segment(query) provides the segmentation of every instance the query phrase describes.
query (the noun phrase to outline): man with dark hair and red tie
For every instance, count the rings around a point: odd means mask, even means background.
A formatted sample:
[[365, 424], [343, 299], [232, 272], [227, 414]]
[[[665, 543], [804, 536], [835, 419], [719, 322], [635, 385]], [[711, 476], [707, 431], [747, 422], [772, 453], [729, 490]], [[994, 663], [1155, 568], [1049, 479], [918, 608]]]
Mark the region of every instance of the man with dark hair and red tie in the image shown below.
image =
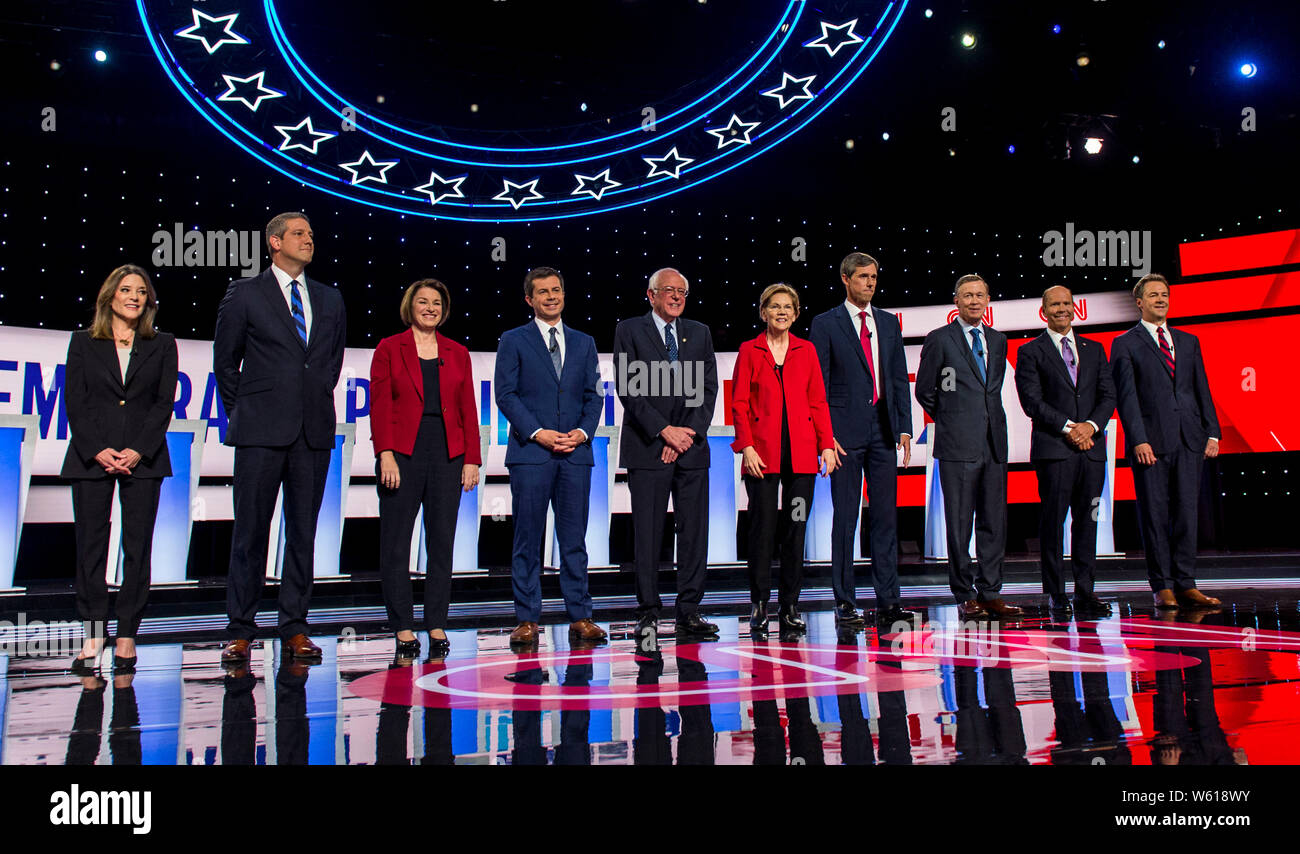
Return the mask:
[[1081, 616], [1102, 616], [1110, 609], [1094, 593], [1096, 559], [1097, 515], [1106, 469], [1106, 444], [1103, 430], [1115, 409], [1115, 391], [1104, 349], [1100, 343], [1076, 334], [1072, 328], [1074, 305], [1071, 291], [1062, 285], [1045, 289], [1042, 299], [1048, 329], [1020, 348], [1014, 378], [1022, 408], [1032, 421], [1030, 459], [1037, 477], [1040, 500], [1039, 527], [1043, 589], [1050, 597], [1050, 609], [1059, 616], [1072, 611], [1063, 576], [1064, 528], [1067, 511], [1071, 514], [1072, 550], [1075, 602]]
[[860, 551], [855, 536], [862, 505], [862, 482], [865, 472], [869, 498], [868, 519], [877, 622], [890, 624], [913, 616], [901, 608], [898, 571], [897, 508], [897, 451], [902, 450], [904, 468], [910, 463], [911, 413], [908, 375], [899, 321], [895, 315], [872, 306], [879, 272], [876, 260], [863, 252], [852, 252], [839, 265], [847, 300], [813, 319], [809, 335], [821, 364], [839, 466], [830, 476], [833, 506], [831, 568], [837, 623], [844, 628], [864, 625], [857, 610], [854, 562]]
[[1197, 539], [1197, 506], [1203, 460], [1218, 456], [1220, 430], [1197, 337], [1167, 325], [1171, 289], [1165, 276], [1150, 273], [1139, 280], [1132, 292], [1142, 316], [1140, 323], [1113, 341], [1111, 360], [1119, 411], [1134, 479], [1140, 530], [1144, 545], [1149, 578], [1157, 609], [1218, 606], [1221, 602], [1198, 591], [1194, 576]]

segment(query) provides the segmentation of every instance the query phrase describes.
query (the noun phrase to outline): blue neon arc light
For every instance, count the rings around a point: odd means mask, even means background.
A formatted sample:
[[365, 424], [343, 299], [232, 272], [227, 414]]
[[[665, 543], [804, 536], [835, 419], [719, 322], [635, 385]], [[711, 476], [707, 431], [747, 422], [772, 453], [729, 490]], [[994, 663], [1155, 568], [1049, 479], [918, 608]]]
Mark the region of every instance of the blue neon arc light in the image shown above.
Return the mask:
[[[307, 67], [288, 42], [273, 0], [227, 0], [223, 9], [157, 0], [135, 0], [145, 34], [165, 73], [186, 100], [221, 134], [282, 175], [339, 198], [398, 213], [458, 221], [541, 221], [565, 219], [642, 205], [700, 185], [745, 164], [797, 133], [836, 101], [870, 66], [900, 22], [909, 0], [847, 0], [826, 3], [809, 15], [805, 0], [790, 1], [767, 38], [749, 58], [696, 100], [657, 120], [651, 133], [638, 126], [611, 134], [593, 122], [594, 137], [584, 142], [516, 148], [492, 148], [422, 135], [369, 115], [341, 98]], [[235, 16], [241, 43], [229, 38], [210, 51], [192, 35], [198, 12]], [[256, 102], [256, 109], [243, 99], [216, 101], [226, 74], [241, 79], [264, 73], [264, 86], [286, 94]], [[333, 133], [311, 149], [281, 149], [290, 140], [275, 127], [298, 126], [306, 118], [315, 118], [314, 127]], [[762, 94], [783, 85], [785, 73], [798, 78], [815, 77], [807, 89], [812, 98], [776, 99]], [[374, 161], [398, 161], [379, 177], [356, 184], [357, 173], [342, 166], [359, 162], [365, 153]], [[651, 159], [662, 161], [672, 149], [688, 162], [652, 178]], [[432, 192], [417, 187], [445, 188], [454, 182], [458, 196], [447, 193], [435, 204]], [[321, 111], [356, 124], [343, 133], [329, 123]], [[726, 139], [718, 130], [745, 126], [744, 138]], [[609, 183], [593, 193], [589, 177], [603, 175]], [[530, 195], [510, 191], [532, 185]]]
[[[481, 146], [432, 137], [392, 124], [362, 109], [335, 92], [308, 67], [289, 41], [273, 0], [264, 0], [265, 11], [274, 41], [298, 80], [323, 103], [327, 103], [304, 76], [308, 77], [337, 103], [338, 107], [327, 105], [336, 116], [343, 118], [342, 109], [347, 108], [378, 125], [406, 134], [420, 141], [474, 151], [514, 154], [536, 154], [549, 151], [559, 151], [597, 145], [631, 135], [644, 134], [638, 125], [620, 132], [584, 141], [558, 145], [516, 148]], [[742, 92], [770, 63], [789, 40], [803, 11], [806, 0], [792, 0], [772, 31], [756, 51], [719, 84], [696, 100], [656, 120], [656, 125], [662, 125], [703, 103], [716, 94], [763, 56], [772, 42], [782, 34], [782, 25], [787, 25], [784, 37], [759, 69], [720, 103], [724, 103]], [[579, 163], [611, 155], [611, 153], [600, 153], [574, 160], [537, 163], [502, 163], [462, 161], [465, 165], [513, 168]], [[698, 115], [684, 120], [685, 124], [693, 123], [703, 117]], [[438, 155], [411, 148], [410, 151], [431, 156]], [[641, 147], [651, 144], [652, 140], [634, 147]], [[715, 109], [719, 104], [715, 102], [710, 109]]]

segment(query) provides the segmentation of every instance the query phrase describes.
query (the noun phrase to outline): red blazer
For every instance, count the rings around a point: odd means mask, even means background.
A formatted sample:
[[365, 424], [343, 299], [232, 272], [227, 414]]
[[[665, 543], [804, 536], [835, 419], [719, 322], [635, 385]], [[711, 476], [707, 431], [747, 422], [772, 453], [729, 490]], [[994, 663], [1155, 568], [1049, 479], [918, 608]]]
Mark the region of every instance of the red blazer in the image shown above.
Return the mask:
[[[423, 378], [413, 331], [408, 330], [380, 340], [373, 356], [370, 372], [370, 420], [372, 441], [375, 455], [388, 450], [408, 455], [412, 453], [424, 408]], [[453, 458], [463, 453], [467, 464], [481, 465], [479, 425], [470, 357], [466, 347], [437, 334], [438, 351], [442, 362], [439, 369], [439, 385], [449, 458]]]
[[[731, 407], [736, 438], [731, 447], [738, 453], [751, 444], [767, 466], [765, 473], [779, 473], [781, 461], [782, 383], [776, 372], [774, 357], [768, 348], [765, 330], [755, 338], [741, 344], [734, 370]], [[820, 451], [833, 448], [833, 437], [820, 363], [815, 349], [809, 341], [790, 334], [784, 367], [785, 404], [787, 408], [793, 473], [818, 473]]]

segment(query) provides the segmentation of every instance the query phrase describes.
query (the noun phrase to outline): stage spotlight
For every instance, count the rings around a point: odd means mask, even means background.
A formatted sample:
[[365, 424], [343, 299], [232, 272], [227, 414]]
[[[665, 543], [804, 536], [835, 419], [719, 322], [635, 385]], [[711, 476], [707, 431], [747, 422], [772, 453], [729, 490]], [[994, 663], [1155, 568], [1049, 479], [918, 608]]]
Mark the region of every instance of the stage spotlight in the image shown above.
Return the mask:
[[1085, 67], [1089, 65], [1091, 60], [1089, 54], [1086, 52], [1082, 52], [1076, 56], [1076, 65], [1080, 67]]
[[849, 151], [853, 150], [855, 146], [855, 141], [852, 139], [847, 139], [844, 144], [845, 149]]
[[1157, 48], [1163, 50], [1166, 46], [1166, 41], [1162, 39], [1157, 42]]
[[582, 102], [580, 105], [580, 109], [582, 112], [586, 112], [588, 110], [588, 106], [586, 102]]
[[94, 51], [93, 57], [96, 61], [102, 63], [106, 62], [108, 57], [106, 52], [101, 49]]
[[890, 138], [890, 134], [887, 132], [883, 132], [882, 135], [882, 140], [887, 142]]
[[974, 34], [967, 32], [962, 35], [960, 40], [962, 47], [969, 50], [974, 48], [976, 44], [976, 38]]
[[1252, 62], [1242, 63], [1239, 69], [1241, 75], [1247, 78], [1253, 78], [1257, 73], [1258, 69], [1256, 64]]
[[924, 10], [924, 15], [927, 19], [933, 17], [933, 10], [928, 8]]
[[1102, 150], [1103, 142], [1102, 138], [1093, 137], [1089, 137], [1085, 139], [1084, 148], [1089, 155], [1096, 155]]
[[955, 149], [951, 148], [947, 150], [950, 157], [955, 157], [956, 153]]
[[1138, 155], [1134, 155], [1131, 159], [1133, 164], [1137, 164], [1140, 163], [1140, 158]]
[[479, 110], [479, 105], [475, 103], [472, 103], [469, 108], [472, 113], [477, 113]]
[[1060, 24], [1054, 24], [1052, 27], [1052, 32], [1055, 34], [1060, 34], [1062, 28]]
[[1016, 150], [1015, 144], [1009, 144], [1006, 151], [1010, 154], [1014, 154]]
[[60, 62], [57, 60], [52, 60], [49, 65], [50, 69], [53, 71], [59, 71], [62, 67]]
[[376, 96], [376, 104], [384, 104], [387, 98], [381, 94]]

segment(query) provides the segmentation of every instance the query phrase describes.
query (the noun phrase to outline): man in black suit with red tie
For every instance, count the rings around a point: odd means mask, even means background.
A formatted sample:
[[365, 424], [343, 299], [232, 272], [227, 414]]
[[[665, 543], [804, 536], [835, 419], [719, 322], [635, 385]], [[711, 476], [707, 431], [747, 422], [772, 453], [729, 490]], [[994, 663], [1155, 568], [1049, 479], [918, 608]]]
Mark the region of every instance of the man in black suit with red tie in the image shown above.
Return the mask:
[[[1000, 396], [1006, 371], [1007, 337], [982, 321], [990, 300], [988, 286], [980, 276], [968, 273], [957, 280], [954, 297], [958, 317], [926, 335], [916, 376], [916, 399], [935, 422], [930, 452], [938, 463], [944, 506], [950, 585], [962, 617], [1019, 617], [1023, 610], [1004, 602], [1000, 596], [1006, 536], [1008, 448], [1007, 420]], [[974, 527], [979, 566], [977, 574], [967, 551]]]
[[1166, 277], [1151, 273], [1140, 280], [1132, 292], [1143, 317], [1138, 325], [1116, 338], [1112, 346], [1112, 364], [1119, 411], [1134, 478], [1139, 521], [1156, 608], [1213, 607], [1222, 603], [1198, 591], [1194, 576], [1197, 536], [1197, 506], [1203, 460], [1218, 456], [1221, 434], [1197, 337], [1166, 325], [1171, 293]]
[[222, 652], [223, 663], [242, 663], [249, 658], [250, 643], [256, 632], [255, 617], [264, 584], [270, 527], [278, 493], [283, 486], [286, 545], [279, 594], [278, 632], [286, 653], [302, 659], [319, 659], [320, 649], [309, 640], [307, 618], [314, 568], [314, 536], [336, 431], [334, 395], [344, 356], [345, 316], [340, 292], [305, 277], [304, 270], [314, 254], [314, 239], [309, 221], [302, 213], [284, 213], [272, 219], [265, 230], [272, 263], [261, 275], [232, 282], [219, 308], [214, 339], [213, 370], [229, 421], [225, 444], [235, 446], [233, 497], [235, 519], [227, 591], [229, 642]]
[[1073, 333], [1074, 306], [1071, 291], [1060, 285], [1043, 291], [1043, 310], [1049, 328], [1019, 350], [1015, 379], [1021, 406], [1032, 421], [1030, 458], [1037, 475], [1040, 499], [1039, 526], [1043, 588], [1055, 613], [1068, 614], [1073, 609], [1066, 595], [1063, 574], [1063, 530], [1067, 511], [1072, 515], [1072, 564], [1076, 605], [1081, 615], [1102, 615], [1110, 609], [1094, 593], [1098, 509], [1105, 476], [1106, 450], [1102, 429], [1115, 409], [1115, 392], [1103, 346]]

